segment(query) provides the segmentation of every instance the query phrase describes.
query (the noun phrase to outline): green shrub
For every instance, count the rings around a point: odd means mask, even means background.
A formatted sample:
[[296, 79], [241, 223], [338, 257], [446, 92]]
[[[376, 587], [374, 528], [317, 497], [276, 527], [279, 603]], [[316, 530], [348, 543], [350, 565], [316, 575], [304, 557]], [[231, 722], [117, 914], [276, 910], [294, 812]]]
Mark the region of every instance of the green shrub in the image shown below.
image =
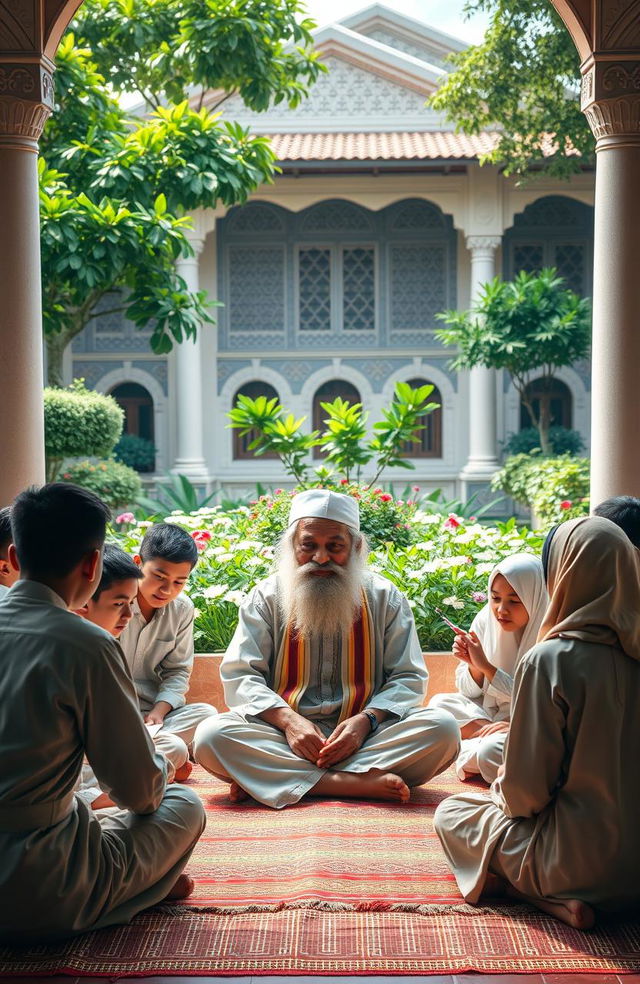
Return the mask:
[[590, 464], [589, 459], [566, 455], [554, 457], [544, 457], [539, 454], [520, 454], [507, 458], [503, 467], [492, 479], [492, 488], [501, 490], [520, 503], [530, 507], [544, 529], [556, 523], [589, 513], [589, 478]]
[[[549, 431], [549, 439], [553, 455], [578, 455], [585, 450], [583, 439], [578, 431], [563, 427], [551, 427]], [[510, 435], [503, 448], [505, 457], [521, 454], [529, 454], [533, 451], [541, 450], [539, 431], [532, 426]]]
[[141, 481], [137, 473], [131, 468], [112, 459], [100, 461], [81, 461], [68, 465], [60, 476], [61, 481], [72, 483], [93, 491], [113, 510], [120, 509], [133, 503], [141, 492]]
[[116, 443], [113, 453], [116, 460], [132, 468], [138, 472], [152, 472], [155, 466], [156, 449], [151, 441], [133, 434], [122, 434]]
[[65, 458], [84, 457], [106, 458], [110, 455], [122, 431], [124, 416], [122, 409], [112, 397], [87, 390], [82, 379], [77, 379], [66, 389], [45, 388], [44, 393], [45, 450], [47, 461], [47, 479], [54, 481]]

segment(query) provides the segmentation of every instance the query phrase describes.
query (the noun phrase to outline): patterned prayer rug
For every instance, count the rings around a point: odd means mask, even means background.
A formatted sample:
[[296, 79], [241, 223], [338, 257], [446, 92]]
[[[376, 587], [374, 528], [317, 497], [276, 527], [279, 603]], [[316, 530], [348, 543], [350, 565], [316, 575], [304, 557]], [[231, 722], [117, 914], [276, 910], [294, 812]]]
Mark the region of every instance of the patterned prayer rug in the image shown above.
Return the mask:
[[461, 788], [452, 771], [413, 793], [411, 802], [405, 806], [357, 801], [323, 801], [311, 799], [281, 811], [273, 811], [251, 802], [235, 806], [228, 801], [227, 787], [196, 769], [191, 780], [207, 807], [208, 825], [188, 867], [196, 882], [196, 891], [187, 904], [162, 906], [138, 916], [131, 925], [85, 935], [60, 946], [12, 950], [0, 947], [0, 975], [22, 977], [62, 974], [119, 977], [162, 975], [393, 975], [450, 974], [474, 971], [489, 973], [620, 973], [640, 971], [640, 922], [611, 923], [588, 933], [577, 932], [533, 909], [519, 905], [473, 908], [463, 903], [432, 827], [436, 803]]

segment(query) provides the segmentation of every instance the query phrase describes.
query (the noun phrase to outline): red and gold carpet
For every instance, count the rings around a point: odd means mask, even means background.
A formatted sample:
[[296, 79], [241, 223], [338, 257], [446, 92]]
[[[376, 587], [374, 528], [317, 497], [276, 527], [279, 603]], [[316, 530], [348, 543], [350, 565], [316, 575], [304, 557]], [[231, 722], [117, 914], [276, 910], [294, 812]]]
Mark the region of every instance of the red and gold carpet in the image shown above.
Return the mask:
[[251, 802], [235, 806], [228, 801], [227, 788], [196, 769], [191, 780], [207, 806], [208, 825], [188, 868], [196, 879], [196, 891], [186, 905], [161, 907], [138, 916], [131, 925], [93, 933], [57, 947], [12, 950], [0, 948], [0, 974], [23, 977], [62, 974], [120, 977], [156, 975], [348, 975], [454, 974], [472, 970], [490, 973], [620, 973], [640, 971], [640, 923], [630, 922], [601, 926], [589, 933], [579, 933], [528, 907], [511, 905], [475, 909], [463, 904], [432, 827], [436, 803], [461, 787], [451, 772], [414, 793], [407, 806], [368, 803], [308, 800], [284, 811], [272, 811]]

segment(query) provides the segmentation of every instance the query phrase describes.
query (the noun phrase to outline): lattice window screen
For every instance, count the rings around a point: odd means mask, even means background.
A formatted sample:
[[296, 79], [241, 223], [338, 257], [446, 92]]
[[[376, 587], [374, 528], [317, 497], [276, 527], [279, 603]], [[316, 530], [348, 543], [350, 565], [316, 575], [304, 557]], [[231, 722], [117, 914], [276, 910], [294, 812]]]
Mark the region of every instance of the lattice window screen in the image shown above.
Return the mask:
[[558, 244], [555, 248], [554, 264], [558, 271], [559, 275], [565, 279], [567, 286], [577, 293], [581, 295], [585, 292], [585, 247], [581, 244]]
[[425, 246], [392, 246], [391, 253], [391, 327], [393, 331], [413, 330], [433, 327], [435, 323], [435, 314], [445, 309], [447, 305], [445, 269], [445, 247], [441, 245]]
[[514, 275], [519, 272], [524, 271], [528, 273], [535, 273], [540, 271], [544, 265], [544, 252], [542, 243], [536, 244], [514, 244], [513, 253], [513, 261]]
[[331, 249], [308, 248], [299, 250], [299, 326], [302, 331], [327, 331], [331, 329]]
[[285, 314], [284, 309], [284, 250], [276, 247], [230, 246], [229, 251], [229, 316], [231, 331], [283, 331]]
[[348, 330], [375, 330], [375, 252], [373, 248], [355, 247], [344, 249], [342, 254], [343, 266], [343, 329]]

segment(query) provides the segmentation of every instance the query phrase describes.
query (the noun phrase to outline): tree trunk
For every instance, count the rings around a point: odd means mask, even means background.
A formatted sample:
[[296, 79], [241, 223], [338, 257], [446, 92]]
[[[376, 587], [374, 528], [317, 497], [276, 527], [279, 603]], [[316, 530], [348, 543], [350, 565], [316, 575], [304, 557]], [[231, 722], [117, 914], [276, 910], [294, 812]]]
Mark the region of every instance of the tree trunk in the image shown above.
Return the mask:
[[542, 392], [540, 399], [540, 407], [538, 427], [542, 453], [546, 456], [551, 455], [552, 451], [549, 436], [549, 431], [551, 423], [550, 410], [550, 397], [548, 392]]
[[66, 348], [81, 329], [68, 328], [63, 331], [45, 335], [45, 340], [47, 363], [47, 385], [61, 389], [65, 384], [63, 373], [63, 359]]

